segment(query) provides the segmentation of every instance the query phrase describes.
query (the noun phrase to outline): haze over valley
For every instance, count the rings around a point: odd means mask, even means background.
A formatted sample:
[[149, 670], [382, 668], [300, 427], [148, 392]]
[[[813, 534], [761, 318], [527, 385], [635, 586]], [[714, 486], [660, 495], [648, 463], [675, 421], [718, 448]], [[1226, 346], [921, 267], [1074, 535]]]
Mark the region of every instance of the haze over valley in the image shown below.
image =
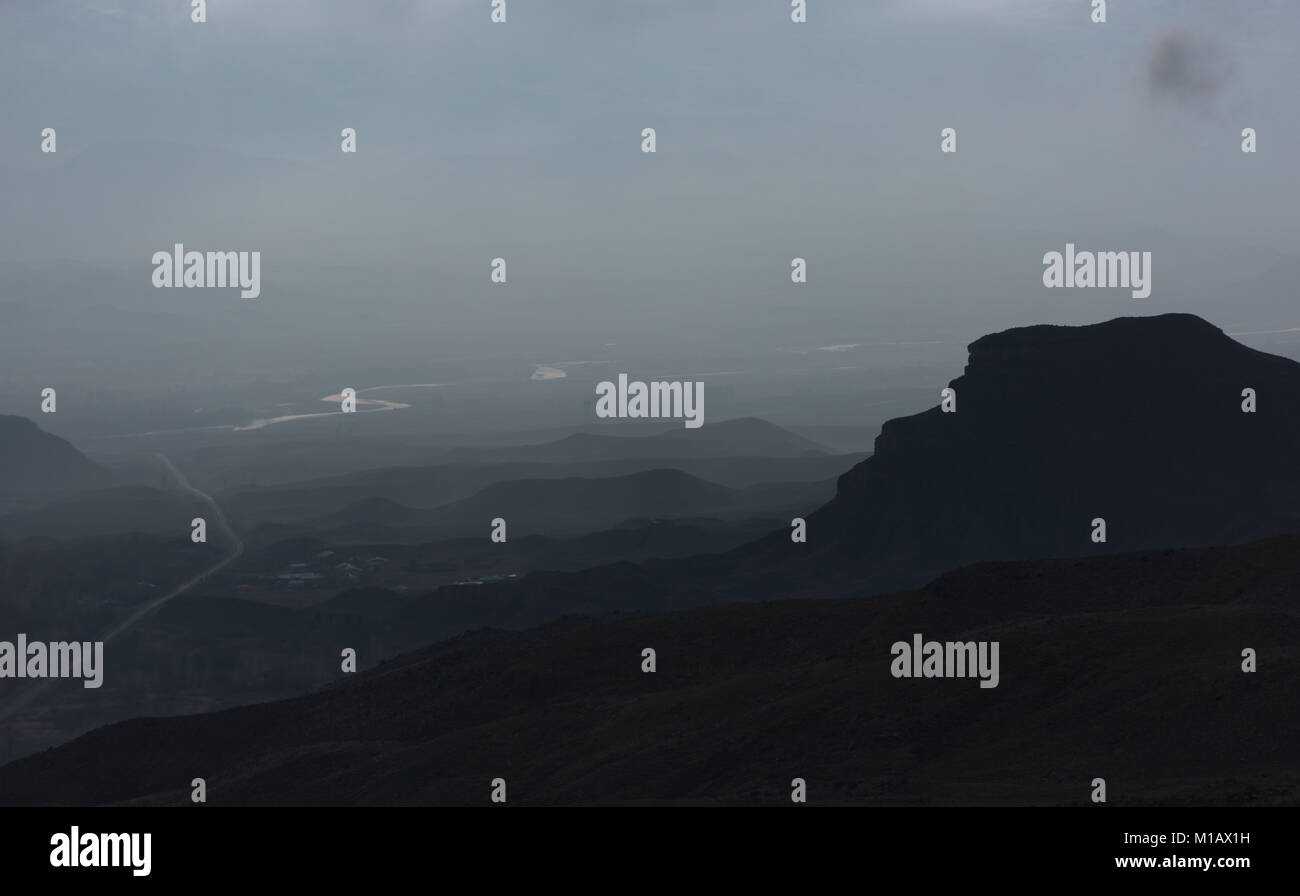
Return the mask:
[[1163, 0], [1135, 4], [1021, 0], [895, 0], [761, 4], [732, 0], [521, 3], [466, 0], [212, 2], [205, 22], [177, 0], [0, 2], [0, 195], [0, 788], [0, 805], [191, 805], [197, 777], [214, 805], [481, 804], [506, 768], [514, 804], [788, 804], [802, 801], [862, 805], [1085, 805], [1107, 800], [1144, 805], [1300, 805], [1300, 608], [1300, 231], [1296, 222], [1300, 5]]

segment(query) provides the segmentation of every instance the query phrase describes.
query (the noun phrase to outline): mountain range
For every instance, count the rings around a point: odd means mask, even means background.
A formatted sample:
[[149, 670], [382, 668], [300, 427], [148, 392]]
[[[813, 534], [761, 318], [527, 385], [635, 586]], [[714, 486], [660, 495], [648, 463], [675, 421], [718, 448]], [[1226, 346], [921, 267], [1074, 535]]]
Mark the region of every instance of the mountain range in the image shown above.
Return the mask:
[[[326, 657], [336, 633], [408, 651], [306, 696], [211, 714], [123, 722], [0, 769], [0, 793], [10, 802], [182, 803], [193, 775], [207, 775], [210, 792], [231, 803], [482, 803], [492, 777], [508, 777], [514, 802], [788, 802], [790, 779], [804, 776], [817, 801], [852, 803], [1084, 803], [1092, 777], [1106, 777], [1114, 803], [1300, 803], [1295, 709], [1300, 668], [1296, 588], [1300, 581], [1300, 495], [1300, 364], [1244, 347], [1199, 317], [1171, 314], [1077, 327], [1020, 327], [974, 341], [964, 373], [949, 383], [956, 409], [936, 408], [885, 423], [872, 454], [839, 477], [832, 497], [806, 515], [807, 542], [795, 541], [786, 527], [722, 553], [609, 564], [571, 572], [542, 572], [404, 597], [376, 590], [354, 592], [320, 606], [321, 624], [280, 611], [285, 632], [321, 628], [311, 649]], [[623, 476], [616, 494], [607, 480], [541, 479], [487, 486], [493, 505], [521, 501], [512, 513], [569, 513], [547, 490], [586, 495], [585, 515], [664, 493], [685, 482], [696, 497], [702, 485], [680, 471], [650, 471]], [[890, 675], [890, 644], [922, 633], [928, 638], [1000, 642], [1003, 665], [999, 687], [984, 691], [972, 681], [899, 680]], [[374, 506], [402, 525], [411, 509], [379, 497]], [[657, 650], [658, 671], [641, 672], [643, 649]], [[484, 516], [480, 492], [456, 512]], [[1259, 654], [1258, 671], [1242, 671], [1247, 648]]]

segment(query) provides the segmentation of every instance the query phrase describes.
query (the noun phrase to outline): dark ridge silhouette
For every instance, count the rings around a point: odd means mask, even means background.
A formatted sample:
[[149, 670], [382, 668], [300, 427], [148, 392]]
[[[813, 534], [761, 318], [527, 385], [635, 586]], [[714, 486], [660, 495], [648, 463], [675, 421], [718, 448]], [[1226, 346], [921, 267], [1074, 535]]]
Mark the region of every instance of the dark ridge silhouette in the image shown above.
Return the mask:
[[[1087, 804], [1093, 777], [1106, 777], [1110, 804], [1300, 804], [1300, 614], [1293, 597], [1300, 578], [1300, 538], [1292, 536], [1228, 548], [1151, 551], [1094, 558], [979, 564], [944, 576], [922, 589], [873, 597], [732, 604], [680, 612], [569, 617], [523, 633], [481, 630], [405, 655], [303, 697], [201, 715], [127, 720], [0, 768], [0, 802], [10, 805], [138, 803], [188, 805], [190, 779], [202, 769], [211, 804], [487, 804], [490, 780], [506, 777], [511, 804], [663, 802], [789, 805], [790, 778], [805, 777], [811, 803], [916, 804]], [[895, 679], [890, 675], [891, 644], [916, 634], [938, 640], [998, 640], [1001, 658], [999, 687], [981, 690], [976, 679]], [[1241, 672], [1241, 650], [1258, 650], [1258, 672]], [[657, 649], [657, 672], [640, 671], [645, 647]]]
[[[945, 414], [938, 408], [885, 423], [872, 456], [841, 477], [836, 498], [810, 519], [809, 560], [818, 566], [851, 572], [871, 589], [911, 586], [944, 570], [980, 560], [1080, 555], [1147, 548], [1223, 545], [1300, 530], [1300, 363], [1244, 347], [1193, 314], [1118, 319], [1085, 327], [1032, 326], [986, 336], [971, 344], [966, 372], [950, 384], [957, 392], [957, 413]], [[1258, 412], [1242, 413], [1242, 391], [1250, 387], [1258, 393]], [[1106, 520], [1107, 543], [1091, 541], [1093, 518]]]
[[0, 504], [40, 503], [86, 490], [111, 486], [116, 482], [111, 473], [92, 461], [65, 440], [39, 429], [33, 421], [19, 416], [0, 415]]

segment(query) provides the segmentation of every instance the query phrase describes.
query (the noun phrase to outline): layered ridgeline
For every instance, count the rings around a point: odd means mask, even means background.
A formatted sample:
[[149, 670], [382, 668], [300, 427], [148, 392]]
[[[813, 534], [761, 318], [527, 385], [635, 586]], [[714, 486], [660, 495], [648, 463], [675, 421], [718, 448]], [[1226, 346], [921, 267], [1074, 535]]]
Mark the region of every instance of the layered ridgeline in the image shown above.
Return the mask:
[[[839, 478], [835, 498], [806, 519], [807, 542], [797, 543], [786, 529], [726, 554], [601, 568], [573, 574], [538, 574], [476, 593], [473, 605], [444, 590], [424, 608], [422, 623], [445, 635], [457, 626], [531, 624], [560, 613], [606, 607], [669, 608], [732, 600], [877, 592], [919, 586], [942, 572], [979, 561], [1085, 556], [1154, 547], [1191, 547], [1232, 544], [1300, 529], [1300, 364], [1244, 347], [1196, 316], [1172, 314], [1075, 327], [1035, 326], [989, 335], [972, 343], [966, 373], [954, 380], [955, 412], [935, 408], [885, 423], [872, 455]], [[1243, 411], [1246, 389], [1254, 390], [1254, 412]]]
[[[40, 429], [34, 421], [18, 416], [0, 416], [0, 543], [20, 543], [33, 538], [73, 539], [133, 532], [188, 539], [191, 518], [203, 514], [204, 503], [196, 496], [167, 483], [160, 489], [99, 465], [65, 440]], [[169, 479], [160, 469], [158, 474], [164, 483]], [[4, 605], [6, 594], [0, 594], [0, 608]], [[159, 483], [151, 474], [145, 481]]]
[[24, 417], [0, 415], [0, 506], [42, 503], [89, 489], [108, 487], [114, 484], [114, 477], [63, 439], [43, 431], [32, 421]]
[[[786, 802], [792, 766], [829, 802], [1083, 802], [1093, 775], [1106, 774], [1113, 802], [1296, 802], [1297, 575], [1296, 536], [1235, 548], [1170, 548], [1244, 541], [1297, 526], [1300, 365], [1242, 347], [1197, 317], [1170, 315], [1081, 328], [1020, 328], [976, 341], [951, 414], [938, 408], [885, 425], [874, 455], [840, 478], [834, 499], [809, 516], [806, 544], [781, 531], [728, 553], [528, 575], [515, 583], [454, 587], [400, 601], [372, 593], [351, 596], [321, 615], [340, 614], [366, 668], [369, 639], [424, 649], [302, 698], [212, 715], [124, 722], [0, 770], [0, 803], [185, 801], [196, 767], [205, 770], [210, 794], [230, 802], [485, 802], [487, 781], [500, 774], [510, 779], [511, 801], [657, 800]], [[891, 644], [919, 637], [1001, 642], [1000, 684], [985, 691], [976, 682], [902, 682], [890, 677]], [[680, 613], [622, 613], [558, 621], [528, 633], [477, 632], [428, 648], [431, 641], [483, 626], [521, 628], [577, 611], [658, 610], [761, 598], [843, 593], [854, 599], [717, 606]], [[915, 592], [886, 593], [929, 580], [932, 572], [998, 558], [948, 574]], [[1240, 664], [1244, 647], [1260, 652], [1259, 672], [1245, 675]], [[659, 651], [655, 674], [639, 671], [646, 647]], [[202, 627], [233, 618], [229, 600]], [[1106, 520], [1106, 542], [1093, 542], [1095, 518]], [[1243, 413], [1244, 389], [1254, 389], [1257, 410]], [[305, 624], [286, 618], [284, 631], [309, 631]], [[231, 626], [231, 636], [257, 629], [243, 621]], [[193, 611], [180, 600], [159, 613]], [[1155, 550], [1094, 558], [1146, 545]]]
[[[573, 434], [555, 441], [531, 445], [492, 447], [459, 447], [448, 452], [445, 458], [447, 462], [502, 463], [509, 462], [578, 463], [653, 458], [661, 462], [744, 455], [759, 457], [814, 457], [828, 453], [822, 446], [762, 419], [752, 417], [723, 420], [694, 429], [677, 426], [658, 434], [633, 436], [585, 432]], [[743, 452], [737, 450], [738, 445], [745, 445]]]

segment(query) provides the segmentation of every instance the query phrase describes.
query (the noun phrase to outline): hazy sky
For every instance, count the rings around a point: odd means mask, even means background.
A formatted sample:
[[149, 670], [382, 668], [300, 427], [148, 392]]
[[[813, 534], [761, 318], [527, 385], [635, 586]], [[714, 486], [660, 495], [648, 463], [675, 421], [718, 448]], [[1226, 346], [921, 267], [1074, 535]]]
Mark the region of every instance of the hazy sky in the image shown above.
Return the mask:
[[[508, 0], [508, 24], [491, 24], [489, 0], [342, 2], [209, 0], [207, 24], [191, 24], [188, 0], [3, 0], [0, 4], [0, 189], [7, 198], [0, 222], [0, 303], [18, 303], [41, 338], [94, 342], [93, 313], [139, 314], [138, 339], [105, 340], [103, 367], [149, 358], [168, 330], [151, 339], [149, 322], [166, 318], [198, 335], [224, 332], [237, 356], [244, 336], [275, 342], [284, 323], [310, 316], [326, 362], [351, 344], [368, 357], [382, 354], [387, 340], [444, 353], [492, 345], [536, 363], [586, 356], [610, 342], [701, 358], [745, 347], [758, 353], [874, 340], [951, 339], [958, 345], [1005, 326], [1191, 310], [1232, 331], [1298, 327], [1296, 225], [1300, 4], [1267, 0], [1112, 0], [1106, 25], [1090, 23], [1090, 0], [809, 0], [809, 23], [792, 25], [786, 0]], [[194, 249], [260, 249], [264, 287], [254, 311], [229, 291], [151, 289], [150, 255], [179, 241]], [[1137, 301], [1125, 290], [1043, 290], [1041, 256], [1069, 240], [1084, 248], [1153, 251], [1153, 295]], [[809, 284], [793, 287], [788, 268], [794, 255], [809, 259]], [[508, 259], [509, 285], [488, 284], [492, 257]], [[266, 355], [261, 341], [244, 346], [240, 373]], [[957, 128], [958, 153], [939, 153], [941, 128]], [[39, 152], [41, 128], [57, 128], [58, 153]], [[340, 153], [341, 128], [357, 128], [358, 153]], [[658, 153], [640, 153], [641, 128], [657, 128]], [[1259, 152], [1240, 152], [1241, 128], [1258, 130]], [[4, 349], [31, 340], [7, 326]]]

